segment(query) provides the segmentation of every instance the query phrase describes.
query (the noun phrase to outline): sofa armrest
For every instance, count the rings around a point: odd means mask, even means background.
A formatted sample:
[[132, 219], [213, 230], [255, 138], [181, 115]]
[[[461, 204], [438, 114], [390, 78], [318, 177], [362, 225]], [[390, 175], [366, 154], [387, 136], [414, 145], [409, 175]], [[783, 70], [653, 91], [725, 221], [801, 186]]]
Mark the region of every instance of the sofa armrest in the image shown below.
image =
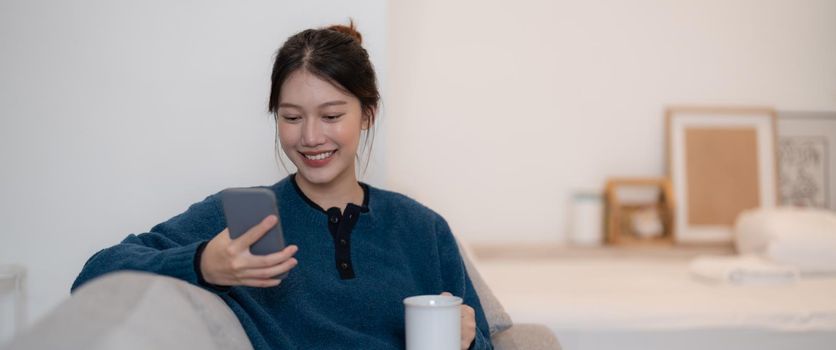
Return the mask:
[[12, 340], [5, 349], [11, 350], [48, 349], [128, 349], [215, 349], [252, 350], [251, 345], [237, 318], [220, 297], [201, 288], [174, 278], [138, 272], [116, 272], [98, 278], [77, 289], [71, 297], [63, 302], [43, 319]]
[[524, 349], [539, 350], [560, 350], [561, 347], [553, 332], [544, 325], [536, 324], [515, 324], [510, 328], [492, 336], [493, 345], [496, 350], [520, 350]]

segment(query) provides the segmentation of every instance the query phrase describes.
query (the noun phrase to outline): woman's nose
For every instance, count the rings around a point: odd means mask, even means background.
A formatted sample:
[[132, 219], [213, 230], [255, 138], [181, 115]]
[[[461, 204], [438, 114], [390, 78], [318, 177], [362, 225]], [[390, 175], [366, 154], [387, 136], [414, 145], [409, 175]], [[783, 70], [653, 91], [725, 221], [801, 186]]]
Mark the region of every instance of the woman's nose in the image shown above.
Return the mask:
[[302, 142], [303, 146], [310, 147], [314, 147], [324, 143], [325, 141], [324, 135], [320, 123], [316, 120], [312, 118], [307, 118], [303, 120], [302, 137]]

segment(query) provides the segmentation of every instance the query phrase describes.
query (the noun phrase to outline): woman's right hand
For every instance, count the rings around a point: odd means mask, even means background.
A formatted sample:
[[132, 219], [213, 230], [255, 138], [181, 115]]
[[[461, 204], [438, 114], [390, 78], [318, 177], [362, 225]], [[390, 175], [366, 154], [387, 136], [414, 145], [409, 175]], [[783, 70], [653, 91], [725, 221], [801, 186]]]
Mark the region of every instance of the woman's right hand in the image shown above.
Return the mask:
[[205, 281], [214, 285], [227, 286], [241, 285], [253, 287], [271, 287], [276, 286], [282, 281], [274, 277], [291, 270], [298, 262], [293, 256], [298, 250], [298, 246], [290, 245], [278, 252], [267, 255], [253, 255], [250, 251], [250, 246], [270, 230], [278, 221], [275, 215], [270, 215], [236, 239], [230, 239], [228, 227], [222, 231], [209, 241], [202, 254], [200, 264], [201, 272]]

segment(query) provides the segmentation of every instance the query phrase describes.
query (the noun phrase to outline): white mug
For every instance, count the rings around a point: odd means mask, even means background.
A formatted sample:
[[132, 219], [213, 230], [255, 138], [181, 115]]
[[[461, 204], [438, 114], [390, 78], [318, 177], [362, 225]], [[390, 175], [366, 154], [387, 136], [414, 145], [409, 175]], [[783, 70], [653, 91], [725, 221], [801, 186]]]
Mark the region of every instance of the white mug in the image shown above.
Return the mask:
[[406, 350], [459, 350], [461, 342], [461, 309], [462, 299], [459, 297], [443, 295], [419, 295], [403, 299], [405, 310]]

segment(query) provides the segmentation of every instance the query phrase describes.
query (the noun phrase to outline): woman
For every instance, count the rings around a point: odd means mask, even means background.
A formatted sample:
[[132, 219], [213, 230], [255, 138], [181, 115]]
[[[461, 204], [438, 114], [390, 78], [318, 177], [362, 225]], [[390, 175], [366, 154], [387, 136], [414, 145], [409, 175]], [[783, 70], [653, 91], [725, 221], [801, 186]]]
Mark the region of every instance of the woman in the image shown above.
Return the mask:
[[[367, 349], [391, 349], [405, 346], [403, 298], [414, 295], [448, 293], [463, 297], [461, 348], [491, 349], [488, 326], [478, 297], [468, 277], [454, 239], [446, 222], [436, 213], [405, 196], [372, 187], [357, 181], [355, 160], [361, 135], [374, 124], [379, 98], [374, 71], [354, 25], [305, 30], [289, 38], [279, 51], [274, 65], [268, 110], [275, 116], [278, 145], [299, 171], [271, 186], [277, 198], [287, 248], [267, 256], [253, 256], [248, 248], [278, 221], [270, 215], [239, 238], [231, 240], [217, 193], [189, 207], [187, 211], [153, 227], [150, 232], [129, 236], [119, 244], [99, 252], [86, 263], [72, 290], [93, 278], [115, 270], [140, 270], [176, 277], [218, 293], [236, 314], [256, 349], [362, 348]], [[282, 281], [272, 277], [290, 272]]]

